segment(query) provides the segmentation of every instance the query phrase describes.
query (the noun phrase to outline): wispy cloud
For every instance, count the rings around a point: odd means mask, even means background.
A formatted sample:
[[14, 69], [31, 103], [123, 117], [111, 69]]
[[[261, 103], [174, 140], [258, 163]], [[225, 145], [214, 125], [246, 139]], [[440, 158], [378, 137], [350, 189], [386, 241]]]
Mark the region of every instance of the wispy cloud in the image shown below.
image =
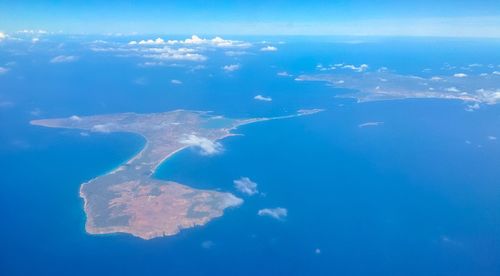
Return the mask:
[[14, 106], [14, 103], [10, 101], [0, 101], [0, 108], [9, 108]]
[[268, 102], [271, 102], [272, 100], [272, 98], [271, 97], [267, 97], [262, 95], [257, 95], [253, 98], [256, 100]]
[[276, 208], [267, 208], [259, 210], [258, 213], [259, 216], [266, 216], [271, 217], [278, 220], [283, 220], [287, 217], [288, 213], [288, 211], [286, 208], [278, 207]]
[[291, 77], [292, 75], [285, 71], [280, 71], [282, 72], [278, 72], [277, 75], [277, 76], [286, 77]]
[[373, 126], [378, 126], [384, 124], [384, 122], [378, 121], [374, 122], [369, 122], [363, 123], [358, 125], [359, 128], [363, 128]]
[[7, 73], [10, 69], [4, 67], [0, 67], [0, 75]]
[[463, 78], [467, 77], [467, 74], [463, 73], [457, 73], [453, 75], [454, 77], [459, 78]]
[[277, 47], [268, 45], [269, 46], [266, 46], [260, 49], [260, 51], [269, 52], [274, 52], [278, 50]]
[[227, 72], [232, 72], [236, 71], [240, 69], [240, 65], [238, 64], [230, 64], [232, 65], [227, 65], [223, 66], [223, 68], [222, 69]]
[[242, 178], [233, 181], [234, 185], [235, 188], [240, 192], [244, 194], [252, 196], [258, 193], [257, 184], [258, 183], [253, 182], [250, 178], [246, 177], [240, 177]]
[[171, 80], [171, 83], [177, 85], [179, 85], [183, 83], [182, 81], [175, 79]]
[[222, 151], [222, 145], [209, 139], [204, 137], [200, 137], [193, 134], [192, 134], [190, 135], [189, 135], [185, 138], [179, 141], [180, 143], [198, 147], [203, 155], [211, 155], [216, 154]]
[[76, 61], [80, 58], [76, 56], [71, 56], [60, 55], [55, 57], [50, 60], [50, 63], [68, 63]]
[[0, 41], [1, 41], [7, 38], [7, 35], [5, 33], [1, 32], [0, 33]]

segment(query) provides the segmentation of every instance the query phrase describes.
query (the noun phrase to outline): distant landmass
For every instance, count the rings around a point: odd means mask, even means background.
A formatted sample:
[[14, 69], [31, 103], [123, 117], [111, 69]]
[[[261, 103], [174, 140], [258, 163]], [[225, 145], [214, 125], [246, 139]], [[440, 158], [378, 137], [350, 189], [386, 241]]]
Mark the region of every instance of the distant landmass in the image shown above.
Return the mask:
[[33, 120], [31, 124], [45, 127], [79, 129], [97, 132], [128, 132], [138, 134], [145, 138], [146, 144], [140, 152], [125, 163], [109, 173], [99, 176], [81, 185], [80, 196], [85, 200], [84, 209], [87, 216], [86, 231], [91, 234], [126, 233], [145, 239], [174, 235], [183, 229], [203, 225], [214, 218], [222, 216], [225, 209], [243, 204], [243, 200], [227, 192], [195, 189], [179, 183], [154, 179], [152, 176], [157, 168], [163, 161], [182, 149], [191, 146], [199, 146], [203, 153], [209, 154], [217, 152], [218, 145], [217, 141], [232, 135], [231, 131], [242, 125], [276, 119], [281, 119], [313, 114], [322, 110], [314, 109], [310, 110], [300, 110], [294, 115], [268, 118], [233, 119], [212, 115], [208, 112], [178, 110], [169, 112], [146, 114], [126, 113], [80, 117], [75, 115], [68, 118]]

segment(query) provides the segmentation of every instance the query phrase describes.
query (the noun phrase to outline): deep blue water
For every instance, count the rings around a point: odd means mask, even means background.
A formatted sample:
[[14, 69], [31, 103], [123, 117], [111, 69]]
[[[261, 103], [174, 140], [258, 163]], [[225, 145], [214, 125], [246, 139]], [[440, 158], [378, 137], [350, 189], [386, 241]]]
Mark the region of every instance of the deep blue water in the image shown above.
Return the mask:
[[[54, 66], [46, 63], [55, 53], [42, 45], [33, 47], [21, 54], [10, 51], [9, 45], [0, 45], [0, 65], [15, 61], [8, 73], [0, 76], [0, 100], [12, 103], [0, 109], [0, 218], [0, 275], [390, 275], [500, 275], [500, 140], [489, 140], [488, 136], [500, 136], [500, 107], [492, 104], [474, 112], [464, 112], [464, 104], [458, 101], [426, 100], [385, 101], [359, 104], [352, 100], [334, 98], [340, 91], [319, 83], [294, 82], [292, 78], [278, 78], [275, 72], [284, 70], [294, 75], [313, 71], [317, 63], [366, 63], [375, 68], [386, 66], [403, 73], [415, 74], [426, 68], [439, 68], [445, 63], [464, 65], [472, 63], [500, 64], [499, 42], [378, 38], [363, 44], [334, 43], [335, 39], [321, 38], [319, 42], [310, 38], [273, 38], [289, 42], [278, 46], [279, 52], [230, 57], [218, 52], [212, 53], [206, 64], [207, 69], [193, 72], [179, 67], [138, 68], [135, 58], [117, 58], [108, 53], [93, 53], [77, 42], [67, 42], [66, 52], [82, 57], [76, 62]], [[323, 108], [327, 111], [311, 116], [266, 122], [242, 127], [235, 132], [245, 134], [223, 140], [224, 152], [214, 156], [203, 156], [190, 149], [184, 150], [163, 164], [155, 176], [177, 181], [191, 186], [232, 192], [244, 198], [246, 203], [203, 227], [186, 230], [176, 236], [146, 241], [122, 234], [95, 236], [85, 234], [82, 202], [78, 195], [79, 184], [115, 167], [137, 152], [145, 141], [136, 136], [125, 134], [93, 134], [84, 137], [78, 132], [29, 126], [29, 119], [118, 112], [157, 112], [179, 108], [212, 111], [230, 117], [272, 116], [288, 114], [300, 108]], [[246, 175], [256, 182], [263, 195], [245, 197], [234, 190], [232, 180]], [[284, 222], [256, 215], [260, 208], [285, 207], [290, 213]], [[229, 75], [221, 72], [220, 66], [236, 62], [242, 65], [242, 69]], [[272, 103], [257, 102], [251, 98], [257, 94], [272, 96]], [[384, 121], [382, 126], [361, 128], [357, 125], [371, 121]], [[171, 85], [171, 79], [183, 80], [183, 86]]]

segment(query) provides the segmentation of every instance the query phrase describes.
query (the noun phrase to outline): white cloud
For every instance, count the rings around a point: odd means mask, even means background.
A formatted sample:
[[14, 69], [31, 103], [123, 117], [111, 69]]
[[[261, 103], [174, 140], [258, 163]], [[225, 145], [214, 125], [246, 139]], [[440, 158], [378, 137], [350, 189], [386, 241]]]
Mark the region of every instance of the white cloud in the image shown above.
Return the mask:
[[70, 117], [70, 120], [75, 121], [81, 121], [82, 120], [81, 117], [77, 116], [78, 115], [74, 115]]
[[384, 124], [384, 122], [378, 121], [374, 122], [368, 122], [360, 124], [357, 126], [360, 128], [368, 127], [373, 126], [378, 126]]
[[247, 47], [251, 45], [248, 43], [243, 42], [239, 41], [229, 40], [222, 39], [221, 37], [215, 37], [209, 42], [212, 44], [219, 47]]
[[363, 72], [367, 70], [369, 66], [366, 64], [362, 64], [358, 67], [357, 67], [354, 65], [345, 65], [341, 67], [345, 69], [350, 69], [357, 72]]
[[0, 75], [3, 74], [7, 73], [9, 70], [9, 69], [4, 67], [0, 67]]
[[491, 140], [497, 140], [497, 137], [495, 136], [488, 136], [488, 139]]
[[50, 63], [67, 63], [77, 61], [79, 58], [76, 56], [70, 56], [60, 55], [55, 57], [50, 60]]
[[49, 33], [45, 30], [32, 30], [24, 29], [26, 30], [17, 31], [17, 33], [28, 34], [45, 34]]
[[261, 216], [268, 216], [278, 220], [283, 220], [287, 217], [288, 213], [287, 209], [280, 207], [276, 208], [271, 208], [273, 209], [268, 208], [262, 209], [258, 211], [258, 215]]
[[109, 124], [96, 124], [98, 125], [94, 125], [91, 129], [91, 131], [104, 133], [108, 133], [111, 132], [111, 125]]
[[203, 39], [196, 35], [192, 35], [192, 37], [185, 40], [184, 41], [185, 44], [201, 44], [206, 42], [206, 39]]
[[248, 195], [252, 196], [258, 193], [257, 184], [258, 183], [253, 182], [250, 178], [246, 177], [240, 177], [242, 178], [233, 181], [234, 185], [235, 188], [242, 193]]
[[0, 41], [7, 38], [7, 35], [5, 33], [1, 32], [0, 33]]
[[433, 78], [432, 76], [430, 80], [433, 81], [437, 81], [444, 80], [440, 77], [434, 76]]
[[[135, 41], [133, 41], [129, 42], [129, 45], [137, 45], [135, 44], [144, 45], [160, 45], [165, 44], [165, 42], [162, 38], [158, 38], [154, 40], [153, 39], [143, 40], [139, 41], [138, 43]], [[134, 43], [135, 42], [137, 43]]]
[[236, 71], [240, 69], [240, 65], [238, 64], [230, 64], [232, 65], [227, 65], [223, 66], [223, 68], [222, 69], [227, 72], [231, 72]]
[[198, 147], [201, 149], [201, 153], [204, 155], [209, 155], [216, 154], [222, 151], [222, 146], [220, 143], [214, 142], [204, 137], [199, 137], [193, 134], [192, 134], [187, 137], [179, 141], [180, 143]]
[[500, 75], [500, 71], [495, 71], [491, 73], [494, 75]]
[[169, 60], [190, 61], [204, 61], [208, 58], [198, 53], [195, 53], [194, 50], [186, 48], [181, 48], [175, 49], [168, 47], [161, 48], [152, 48], [142, 52], [146, 53], [142, 55], [143, 57], [156, 59], [161, 60]]
[[467, 74], [463, 73], [457, 73], [453, 75], [454, 77], [459, 78], [463, 78], [467, 77]]
[[199, 45], [221, 47], [247, 47], [251, 46], [251, 44], [247, 42], [240, 41], [234, 40], [227, 40], [217, 36], [211, 39], [208, 39], [202, 38], [196, 35], [192, 35], [191, 38], [188, 38], [184, 40], [169, 40], [168, 39], [167, 44], [172, 45], [180, 44], [189, 45]]
[[175, 79], [171, 80], [171, 83], [174, 84], [179, 85], [183, 83], [182, 81]]
[[277, 75], [283, 77], [290, 77], [293, 76], [288, 73], [289, 72], [284, 71], [280, 71], [282, 72], [278, 72]]
[[[161, 38], [152, 39], [136, 40], [129, 41], [127, 45], [109, 46], [106, 47], [93, 45], [91, 49], [97, 52], [115, 52], [120, 56], [131, 57], [139, 57], [162, 60], [187, 61], [193, 61], [200, 62], [208, 59], [203, 53], [211, 50], [207, 48], [222, 48], [229, 49], [249, 47], [252, 44], [242, 41], [224, 39], [220, 37], [215, 37], [211, 39], [207, 39], [194, 35], [184, 40], [165, 40]], [[239, 55], [248, 53], [241, 51], [227, 51], [226, 55]]]
[[268, 45], [268, 46], [261, 48], [260, 51], [269, 52], [274, 52], [278, 50], [277, 47], [272, 46]]
[[227, 51], [226, 50], [225, 55], [232, 57], [240, 56], [244, 55], [248, 55], [249, 53], [250, 52], [242, 51], [234, 51], [230, 50], [232, 51]]
[[460, 92], [460, 90], [458, 88], [454, 87], [449, 87], [445, 89], [447, 92]]
[[272, 98], [271, 97], [267, 97], [262, 95], [258, 95], [253, 98], [256, 100], [270, 102], [272, 101]]
[[480, 107], [479, 103], [475, 102], [477, 103], [471, 104], [466, 106], [465, 111], [471, 112], [476, 110], [480, 109]]

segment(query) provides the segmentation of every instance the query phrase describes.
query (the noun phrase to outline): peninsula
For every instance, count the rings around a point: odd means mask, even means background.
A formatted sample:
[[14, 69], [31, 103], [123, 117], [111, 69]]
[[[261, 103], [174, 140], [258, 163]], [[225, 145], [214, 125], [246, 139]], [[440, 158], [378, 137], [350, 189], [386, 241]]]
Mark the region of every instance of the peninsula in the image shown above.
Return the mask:
[[33, 120], [30, 124], [44, 127], [78, 129], [96, 132], [127, 132], [139, 134], [146, 140], [143, 149], [129, 160], [109, 173], [99, 176], [81, 185], [80, 194], [84, 201], [84, 208], [87, 218], [85, 227], [87, 232], [92, 234], [127, 233], [145, 239], [174, 235], [183, 229], [203, 225], [215, 218], [222, 216], [225, 209], [243, 204], [243, 200], [227, 192], [195, 189], [176, 182], [159, 180], [152, 177], [160, 164], [175, 153], [187, 147], [194, 146], [213, 148], [219, 140], [232, 135], [231, 131], [242, 125], [269, 120], [288, 118], [312, 114], [321, 111], [316, 108], [311, 110], [300, 110], [294, 115], [269, 118], [231, 119], [220, 116], [214, 116], [207, 112], [179, 110], [169, 112], [148, 114], [126, 113], [80, 117], [75, 115], [68, 118]]

